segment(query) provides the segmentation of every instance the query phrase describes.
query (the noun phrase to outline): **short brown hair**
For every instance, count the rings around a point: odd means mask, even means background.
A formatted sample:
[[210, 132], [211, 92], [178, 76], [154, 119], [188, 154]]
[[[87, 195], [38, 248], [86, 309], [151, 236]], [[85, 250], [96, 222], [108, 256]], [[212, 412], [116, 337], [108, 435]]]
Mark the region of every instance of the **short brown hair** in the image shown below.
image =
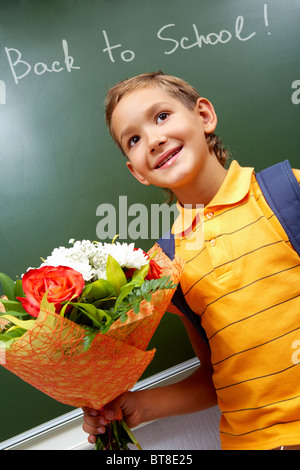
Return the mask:
[[[126, 154], [113, 134], [111, 126], [111, 120], [113, 111], [120, 100], [126, 95], [133, 91], [150, 86], [156, 86], [158, 87], [173, 97], [179, 100], [189, 109], [193, 109], [197, 101], [200, 96], [196, 89], [185, 81], [174, 76], [165, 74], [160, 71], [157, 72], [145, 73], [122, 81], [117, 84], [108, 91], [105, 102], [106, 118], [106, 122], [112, 137], [119, 148], [124, 155]], [[224, 146], [221, 140], [215, 133], [205, 135], [210, 150], [214, 151], [220, 163], [224, 166], [229, 156], [228, 150], [224, 148]]]

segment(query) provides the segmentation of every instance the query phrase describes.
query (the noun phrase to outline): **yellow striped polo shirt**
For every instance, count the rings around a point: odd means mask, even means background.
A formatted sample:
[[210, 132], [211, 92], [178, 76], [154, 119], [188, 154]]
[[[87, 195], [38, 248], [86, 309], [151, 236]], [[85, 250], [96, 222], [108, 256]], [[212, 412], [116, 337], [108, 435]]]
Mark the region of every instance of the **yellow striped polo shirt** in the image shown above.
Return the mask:
[[[284, 230], [267, 203], [257, 182], [253, 168], [243, 168], [234, 160], [219, 191], [203, 211], [199, 210], [190, 231], [187, 226], [183, 235], [181, 226], [185, 210], [180, 208], [180, 214], [173, 227], [176, 253], [187, 261], [181, 283], [182, 290], [189, 305], [200, 317], [209, 341], [214, 372], [213, 379], [221, 412], [220, 433], [222, 449], [271, 449], [278, 446], [300, 444], [300, 365], [296, 347], [300, 351], [300, 258], [292, 247]], [[197, 231], [204, 231], [203, 242], [197, 247], [193, 246], [192, 240], [196, 241]], [[300, 179], [300, 170], [293, 170], [298, 182]]]

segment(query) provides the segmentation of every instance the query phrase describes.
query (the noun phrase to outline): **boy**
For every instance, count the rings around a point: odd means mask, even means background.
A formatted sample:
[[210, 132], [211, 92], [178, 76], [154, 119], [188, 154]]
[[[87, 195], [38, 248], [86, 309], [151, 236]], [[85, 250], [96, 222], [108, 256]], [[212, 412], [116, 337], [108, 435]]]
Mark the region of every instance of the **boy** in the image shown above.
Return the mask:
[[[176, 221], [173, 228], [176, 254], [184, 258], [186, 263], [184, 274], [180, 282], [182, 290], [190, 307], [199, 316], [209, 342], [209, 347], [187, 319], [183, 321], [200, 364], [196, 372], [181, 382], [161, 388], [125, 393], [107, 405], [103, 416], [98, 416], [95, 410], [85, 409], [83, 430], [91, 434], [89, 441], [94, 443], [94, 435], [103, 432], [108, 419], [113, 419], [120, 408], [129, 427], [162, 417], [199, 411], [218, 403], [221, 410], [220, 434], [222, 449], [253, 449], [296, 448], [300, 443], [300, 366], [292, 361], [292, 345], [300, 336], [300, 261], [281, 225], [266, 202], [257, 182], [252, 168], [241, 168], [235, 160], [225, 171], [226, 154], [214, 132], [218, 121], [213, 106], [184, 81], [158, 72], [139, 76], [117, 84], [108, 94], [106, 111], [107, 123], [113, 138], [127, 158], [127, 166], [135, 178], [143, 184], [166, 188], [177, 198], [183, 227]], [[204, 221], [196, 208], [192, 224], [185, 225], [185, 204], [193, 205], [204, 204]], [[204, 223], [204, 244], [196, 250], [188, 245]], [[293, 170], [299, 183], [300, 172]]]

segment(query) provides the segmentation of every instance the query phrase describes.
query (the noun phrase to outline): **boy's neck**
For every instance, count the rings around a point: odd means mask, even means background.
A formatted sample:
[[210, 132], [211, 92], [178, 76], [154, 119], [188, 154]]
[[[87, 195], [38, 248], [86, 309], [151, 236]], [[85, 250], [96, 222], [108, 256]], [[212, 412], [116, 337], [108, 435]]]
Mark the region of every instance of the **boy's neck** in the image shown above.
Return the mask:
[[208, 160], [200, 174], [197, 177], [191, 185], [190, 183], [187, 187], [172, 189], [178, 201], [182, 205], [189, 204], [196, 208], [196, 204], [202, 204], [206, 206], [210, 203], [219, 190], [227, 174], [227, 171], [220, 163], [214, 154], [213, 157]]

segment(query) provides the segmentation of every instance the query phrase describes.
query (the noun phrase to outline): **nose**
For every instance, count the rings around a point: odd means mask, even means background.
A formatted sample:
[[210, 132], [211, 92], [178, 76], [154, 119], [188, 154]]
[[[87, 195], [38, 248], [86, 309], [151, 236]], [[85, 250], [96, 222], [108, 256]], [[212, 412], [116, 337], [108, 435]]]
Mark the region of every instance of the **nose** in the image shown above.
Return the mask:
[[154, 134], [154, 135], [149, 136], [149, 149], [151, 154], [155, 153], [156, 150], [164, 144], [167, 140], [167, 138], [163, 135]]

